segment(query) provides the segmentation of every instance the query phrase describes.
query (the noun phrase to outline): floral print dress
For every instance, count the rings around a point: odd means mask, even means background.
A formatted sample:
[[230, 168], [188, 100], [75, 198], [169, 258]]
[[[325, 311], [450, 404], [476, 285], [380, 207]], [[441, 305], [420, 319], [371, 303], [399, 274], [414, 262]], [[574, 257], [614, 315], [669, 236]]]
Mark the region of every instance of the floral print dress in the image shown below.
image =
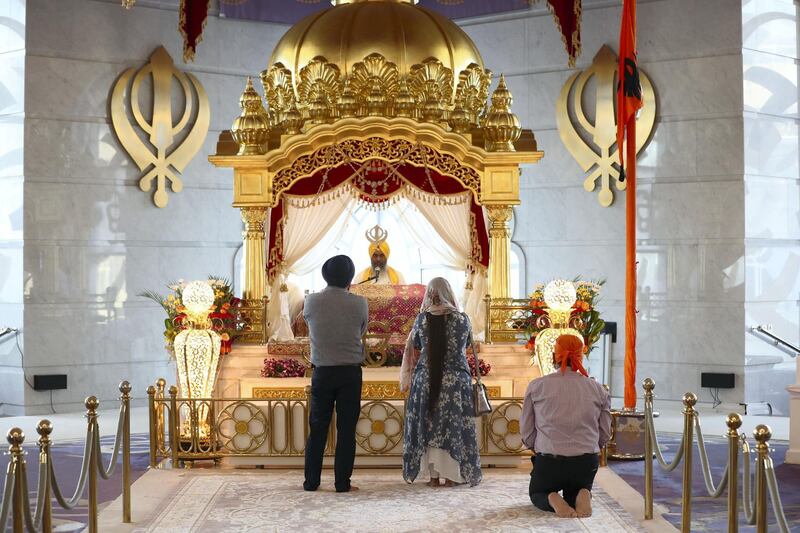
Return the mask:
[[482, 477], [478, 447], [475, 419], [473, 415], [471, 378], [466, 357], [466, 348], [471, 339], [471, 327], [469, 319], [465, 313], [451, 313], [446, 315], [447, 349], [444, 361], [442, 384], [439, 399], [433, 411], [428, 413], [429, 392], [428, 343], [427, 335], [428, 327], [425, 313], [418, 315], [411, 333], [415, 347], [421, 351], [419, 360], [414, 370], [406, 412], [403, 447], [403, 477], [408, 482], [414, 481], [419, 474], [422, 460], [428, 456], [428, 452], [447, 453], [458, 465], [462, 481], [474, 486], [480, 482]]

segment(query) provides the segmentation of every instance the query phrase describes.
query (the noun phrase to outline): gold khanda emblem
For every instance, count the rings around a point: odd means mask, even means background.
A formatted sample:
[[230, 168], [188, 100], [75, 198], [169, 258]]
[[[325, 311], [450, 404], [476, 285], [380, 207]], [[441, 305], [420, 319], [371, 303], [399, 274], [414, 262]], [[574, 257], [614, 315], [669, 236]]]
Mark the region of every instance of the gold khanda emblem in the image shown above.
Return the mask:
[[[177, 70], [171, 57], [163, 47], [158, 47], [150, 57], [150, 61], [138, 70], [131, 68], [123, 72], [114, 86], [110, 106], [113, 127], [120, 142], [141, 171], [145, 171], [139, 182], [140, 189], [146, 192], [150, 191], [155, 180], [157, 186], [152, 201], [161, 209], [169, 203], [165, 184], [169, 180], [172, 192], [180, 192], [184, 186], [179, 175], [202, 146], [209, 128], [210, 110], [207, 93], [194, 75]], [[140, 104], [140, 93], [149, 76], [152, 89], [152, 109], [148, 120], [143, 113]], [[177, 80], [183, 103], [183, 110], [173, 110], [172, 100], [173, 78]], [[135, 124], [141, 130], [141, 135], [134, 129]], [[178, 117], [177, 123], [173, 121], [173, 116]]]
[[[615, 110], [617, 55], [605, 44], [594, 57], [592, 65], [584, 71], [573, 74], [564, 85], [558, 98], [556, 114], [558, 131], [563, 143], [584, 171], [589, 173], [584, 182], [584, 189], [589, 192], [594, 191], [598, 180], [602, 183], [598, 201], [604, 207], [610, 206], [615, 198], [610, 185], [613, 178], [617, 190], [625, 190], [626, 182], [620, 180], [618, 147], [616, 143], [616, 114]], [[656, 111], [656, 101], [652, 83], [643, 71], [639, 70], [644, 105], [637, 119], [637, 131], [636, 150], [637, 156], [649, 139], [654, 127]], [[595, 92], [595, 103], [594, 124], [590, 120], [584, 107], [584, 91], [589, 79], [593, 79]]]

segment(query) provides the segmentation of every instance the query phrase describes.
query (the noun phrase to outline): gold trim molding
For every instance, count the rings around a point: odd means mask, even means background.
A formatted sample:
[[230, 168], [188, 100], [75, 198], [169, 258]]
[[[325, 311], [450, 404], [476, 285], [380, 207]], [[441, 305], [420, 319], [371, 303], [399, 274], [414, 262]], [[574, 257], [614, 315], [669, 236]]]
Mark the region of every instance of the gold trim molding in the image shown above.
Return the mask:
[[[399, 384], [397, 381], [366, 381], [362, 383], [362, 400], [401, 400], [406, 399], [408, 395], [400, 391]], [[252, 392], [252, 397], [259, 399], [289, 399], [293, 400], [306, 399], [307, 397], [306, 387], [288, 387], [284, 388], [262, 387], [253, 387]], [[490, 398], [498, 398], [502, 397], [501, 390], [501, 386], [487, 386], [487, 392]]]

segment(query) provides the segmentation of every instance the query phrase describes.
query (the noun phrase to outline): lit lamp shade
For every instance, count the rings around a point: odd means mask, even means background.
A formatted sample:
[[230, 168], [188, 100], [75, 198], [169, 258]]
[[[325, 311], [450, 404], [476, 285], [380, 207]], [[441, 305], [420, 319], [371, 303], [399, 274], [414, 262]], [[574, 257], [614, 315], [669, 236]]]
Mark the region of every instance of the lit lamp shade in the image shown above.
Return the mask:
[[546, 375], [556, 371], [553, 360], [555, 344], [558, 337], [564, 334], [570, 334], [575, 336], [583, 342], [583, 338], [580, 332], [573, 328], [568, 327], [571, 310], [577, 298], [577, 293], [574, 284], [561, 278], [552, 281], [545, 286], [543, 296], [548, 308], [547, 312], [550, 319], [551, 327], [540, 331], [536, 337], [535, 346], [535, 353], [542, 375]]
[[193, 321], [204, 322], [207, 320], [207, 316], [211, 308], [215, 301], [215, 296], [213, 288], [207, 282], [199, 281], [192, 281], [183, 290], [181, 294], [182, 305], [186, 308], [188, 314]]
[[188, 329], [180, 332], [174, 340], [175, 353], [182, 397], [189, 398], [210, 398], [212, 393], [220, 354], [221, 338], [215, 331], [203, 329]]

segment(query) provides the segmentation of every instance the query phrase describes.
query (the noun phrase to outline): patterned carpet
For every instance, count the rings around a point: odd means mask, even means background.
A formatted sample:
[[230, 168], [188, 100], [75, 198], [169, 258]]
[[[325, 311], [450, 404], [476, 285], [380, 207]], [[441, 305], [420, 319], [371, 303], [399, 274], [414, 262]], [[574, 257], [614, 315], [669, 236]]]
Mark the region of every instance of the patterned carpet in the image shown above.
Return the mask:
[[576, 532], [640, 532], [639, 526], [617, 503], [599, 489], [595, 492], [593, 516], [587, 519], [561, 519], [532, 507], [527, 493], [529, 475], [522, 472], [484, 471], [484, 481], [476, 488], [432, 489], [423, 483], [405, 484], [397, 472], [356, 472], [353, 481], [361, 490], [352, 493], [338, 494], [325, 484], [329, 471], [324, 472], [323, 490], [308, 493], [301, 489], [302, 471], [203, 471], [190, 471], [181, 492], [163, 507], [151, 523], [135, 531], [158, 532], [221, 531], [232, 532], [271, 531], [320, 531], [331, 532], [372, 531], [408, 532], [413, 531], [521, 531]]
[[[716, 499], [708, 497], [702, 475], [697, 448], [694, 449], [692, 532], [715, 532], [727, 530], [727, 493]], [[783, 462], [787, 448], [786, 443], [772, 443], [772, 456], [783, 507], [792, 532], [800, 533], [800, 465], [790, 465]], [[682, 466], [670, 473], [664, 473], [654, 461], [654, 502], [668, 507], [669, 512], [662, 516], [675, 526], [680, 528], [681, 516]], [[714, 481], [718, 483], [723, 473], [727, 462], [728, 445], [725, 439], [705, 436], [705, 440]], [[644, 493], [643, 461], [609, 461], [609, 466], [632, 487], [640, 493]], [[679, 436], [672, 434], [659, 435], [659, 440], [666, 460], [671, 460], [680, 442]], [[740, 512], [739, 531], [744, 533], [755, 531], [754, 527], [745, 525], [740, 503]], [[778, 531], [771, 505], [768, 511], [769, 531]]]

